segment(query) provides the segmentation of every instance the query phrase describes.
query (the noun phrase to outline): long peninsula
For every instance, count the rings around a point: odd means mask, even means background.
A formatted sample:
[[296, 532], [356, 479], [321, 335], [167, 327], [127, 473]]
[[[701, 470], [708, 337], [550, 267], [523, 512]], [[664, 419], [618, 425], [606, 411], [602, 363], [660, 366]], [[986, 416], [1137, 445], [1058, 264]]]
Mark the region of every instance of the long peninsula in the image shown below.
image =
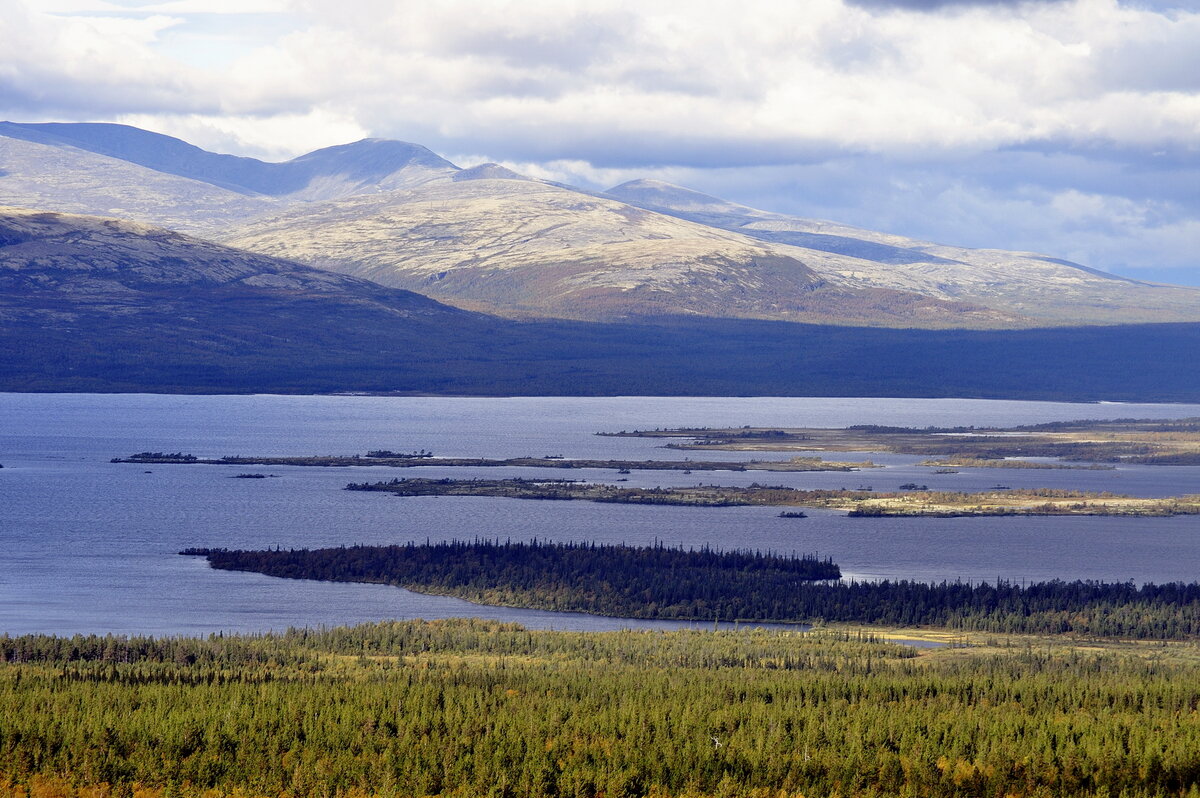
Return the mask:
[[347, 485], [347, 490], [382, 492], [400, 496], [465, 496], [545, 500], [581, 500], [612, 503], [718, 507], [731, 506], [766, 506], [838, 509], [856, 517], [961, 517], [984, 516], [1127, 516], [1164, 517], [1200, 514], [1200, 495], [1160, 498], [1123, 496], [1107, 493], [1049, 489], [996, 490], [977, 493], [929, 491], [877, 492], [866, 490], [805, 490], [779, 486], [752, 485], [745, 487], [707, 485], [643, 488], [568, 480], [494, 479], [457, 480], [413, 478]]
[[877, 467], [873, 462], [833, 462], [814, 457], [799, 456], [784, 460], [721, 461], [569, 459], [557, 456], [502, 458], [437, 458], [427, 454], [370, 453], [365, 455], [293, 456], [226, 456], [218, 458], [201, 458], [182, 453], [144, 452], [123, 458], [113, 458], [110, 462], [133, 464], [179, 464], [256, 466], [365, 467], [519, 467], [569, 469], [592, 469], [685, 471], [848, 472]]

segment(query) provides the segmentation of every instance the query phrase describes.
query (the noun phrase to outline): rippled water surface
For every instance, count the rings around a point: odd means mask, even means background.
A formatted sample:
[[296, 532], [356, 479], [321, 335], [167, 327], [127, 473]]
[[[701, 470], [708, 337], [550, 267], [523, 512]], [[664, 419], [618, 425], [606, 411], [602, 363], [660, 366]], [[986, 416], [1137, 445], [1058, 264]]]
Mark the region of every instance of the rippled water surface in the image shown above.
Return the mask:
[[[108, 459], [144, 450], [185, 451], [199, 456], [349, 454], [374, 449], [431, 450], [437, 455], [503, 457], [527, 455], [633, 459], [752, 459], [784, 454], [680, 452], [659, 448], [659, 440], [597, 437], [594, 431], [683, 426], [1009, 425], [1081, 418], [1200, 416], [1198, 405], [1094, 405], [970, 400], [749, 398], [435, 398], [0, 394], [0, 632], [200, 634], [221, 630], [255, 631], [392, 618], [474, 616], [518, 621], [533, 627], [600, 629], [644, 625], [618, 619], [486, 607], [382, 586], [317, 583], [210, 570], [202, 560], [175, 554], [184, 546], [292, 547], [488, 537], [744, 547], [831, 555], [848, 576], [929, 579], [1090, 579], [1150, 581], [1200, 580], [1200, 517], [1156, 519], [1078, 518], [856, 519], [832, 512], [811, 511], [806, 519], [780, 519], [771, 507], [691, 508], [441, 497], [405, 498], [341, 490], [347, 482], [399, 476], [513, 476], [546, 472], [526, 469], [259, 468], [278, 477], [260, 480], [231, 479], [245, 467], [112, 465]], [[915, 464], [919, 457], [870, 454], [883, 468], [856, 473], [638, 472], [628, 475], [629, 485], [746, 484], [756, 481], [804, 487], [869, 487], [888, 491], [910, 481], [939, 489], [978, 490], [997, 484], [1103, 490], [1149, 496], [1200, 492], [1200, 468], [1129, 467], [1111, 471], [1036, 471], [969, 469], [943, 476]], [[570, 471], [572, 478], [613, 480], [613, 471]]]

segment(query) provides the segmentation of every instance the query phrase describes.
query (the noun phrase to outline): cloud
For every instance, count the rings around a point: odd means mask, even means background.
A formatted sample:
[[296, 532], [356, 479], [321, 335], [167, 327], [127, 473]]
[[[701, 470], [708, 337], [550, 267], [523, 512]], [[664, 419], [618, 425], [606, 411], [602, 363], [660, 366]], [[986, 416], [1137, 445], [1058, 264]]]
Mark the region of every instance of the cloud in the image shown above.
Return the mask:
[[1200, 120], [1200, 14], [1135, 9], [1111, 0], [959, 3], [954, 14], [912, 13], [932, 0], [891, 3], [897, 13], [877, 14], [881, 4], [815, 0], [791, 8], [762, 0], [661, 0], [649, 6], [629, 0], [526, 0], [515, 2], [351, 0], [335, 5], [314, 0], [161, 0], [117, 13], [117, 3], [74, 0], [85, 12], [55, 16], [34, 13], [12, 0], [5, 3], [0, 40], [32, 43], [0, 54], [1, 103], [10, 108], [48, 107], [68, 117], [139, 113], [232, 115], [247, 118], [305, 115], [319, 108], [382, 135], [414, 139], [450, 151], [487, 151], [522, 160], [582, 159], [603, 166], [646, 164], [743, 165], [805, 161], [832, 151], [906, 153], [950, 148], [977, 151], [1041, 140], [1170, 144], [1194, 140]]
[[[942, 244], [1039, 252], [1138, 279], [1179, 281], [1200, 284], [1195, 253], [1200, 250], [1200, 199], [1194, 191], [1200, 172], [1196, 162], [1180, 170], [1175, 184], [1161, 194], [1152, 191], [1152, 177], [1130, 191], [1123, 177], [1131, 160], [1109, 152], [1107, 161], [1058, 152], [1008, 151], [983, 153], [946, 160], [912, 160], [902, 163], [877, 155], [847, 156], [807, 165], [729, 169], [664, 168], [649, 175], [749, 205], [811, 218], [822, 218]], [[599, 174], [611, 184], [645, 173]], [[585, 180], [588, 174], [576, 167], [571, 176]]]
[[335, 143], [344, 143], [370, 137], [370, 132], [351, 120], [319, 108], [304, 114], [273, 115], [262, 117], [229, 115], [218, 117], [203, 115], [175, 115], [169, 116], [132, 114], [119, 116], [113, 121], [147, 129], [173, 136], [213, 152], [234, 153], [270, 161], [288, 160], [297, 152], [305, 153]]
[[1031, 3], [1048, 3], [1061, 2], [1065, 0], [848, 0], [849, 4], [866, 8], [889, 9], [903, 9], [923, 11], [937, 11], [948, 7], [967, 6], [1015, 7]]
[[0, 116], [128, 121], [221, 149], [279, 159], [367, 134], [416, 141], [439, 151], [504, 162], [529, 173], [599, 186], [650, 173], [747, 202], [945, 241], [1086, 255], [1092, 264], [1133, 269], [1150, 261], [1184, 269], [1196, 244], [1189, 220], [1200, 217], [1196, 192], [1200, 101], [1200, 12], [1172, 0], [814, 0], [788, 5], [769, 0], [443, 0], [345, 0], [334, 5], [323, 0], [41, 0], [37, 6], [0, 0]]
[[0, 6], [0, 110], [13, 114], [60, 115], [67, 118], [108, 113], [115, 110], [156, 112], [169, 111], [214, 112], [220, 107], [205, 96], [203, 75], [158, 58], [150, 46], [166, 31], [181, 22], [177, 18], [154, 14], [133, 19], [96, 16], [58, 18], [28, 12], [22, 5], [6, 0]]

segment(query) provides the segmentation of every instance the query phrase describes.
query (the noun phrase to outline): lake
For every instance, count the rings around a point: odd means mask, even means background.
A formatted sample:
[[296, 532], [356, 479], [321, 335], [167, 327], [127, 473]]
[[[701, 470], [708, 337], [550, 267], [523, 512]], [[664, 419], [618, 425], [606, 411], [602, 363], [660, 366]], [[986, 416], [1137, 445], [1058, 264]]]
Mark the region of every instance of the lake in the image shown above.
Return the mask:
[[[0, 633], [206, 634], [219, 631], [254, 632], [395, 618], [471, 616], [517, 621], [535, 628], [594, 629], [688, 626], [481, 606], [382, 586], [306, 582], [209, 569], [202, 559], [176, 555], [185, 546], [304, 547], [489, 537], [764, 549], [831, 556], [851, 578], [1192, 581], [1200, 577], [1200, 518], [1098, 518], [854, 519], [837, 512], [809, 511], [806, 519], [782, 519], [765, 507], [695, 508], [440, 497], [409, 498], [343, 491], [345, 483], [403, 476], [442, 477], [545, 475], [536, 469], [263, 467], [111, 464], [108, 459], [145, 450], [189, 452], [198, 456], [354, 454], [372, 449], [429, 450], [440, 456], [514, 457], [524, 455], [627, 459], [682, 459], [699, 453], [663, 449], [659, 440], [595, 436], [594, 432], [682, 426], [1012, 425], [1084, 418], [1200, 416], [1200, 405], [1075, 404], [949, 399], [711, 398], [490, 398], [317, 396], [225, 396], [0, 394], [0, 543]], [[886, 467], [856, 473], [632, 472], [629, 485], [748, 484], [755, 481], [799, 487], [871, 487], [884, 491], [912, 481], [934, 489], [977, 490], [995, 485], [1063, 487], [1155, 496], [1200, 492], [1200, 468], [1131, 466], [1111, 471], [1036, 471], [973, 469], [938, 476], [911, 456], [833, 453], [829, 459], [872, 459]], [[703, 459], [760, 460], [782, 454], [714, 452]], [[612, 470], [570, 471], [571, 477], [613, 481]], [[277, 475], [260, 481], [230, 478], [247, 469]]]

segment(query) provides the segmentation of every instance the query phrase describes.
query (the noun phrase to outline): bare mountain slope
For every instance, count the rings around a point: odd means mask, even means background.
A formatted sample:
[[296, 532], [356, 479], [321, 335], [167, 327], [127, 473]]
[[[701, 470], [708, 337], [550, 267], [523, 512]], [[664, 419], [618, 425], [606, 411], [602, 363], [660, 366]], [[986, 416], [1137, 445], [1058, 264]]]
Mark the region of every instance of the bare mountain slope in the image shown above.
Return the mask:
[[371, 139], [321, 150], [279, 164], [210, 153], [173, 138], [121, 125], [56, 124], [32, 125], [0, 122], [0, 204], [70, 213], [120, 217], [209, 237], [227, 228], [232, 222], [251, 218], [289, 204], [391, 190], [457, 174], [461, 170], [422, 147], [401, 142]]
[[657, 181], [632, 181], [601, 195], [524, 177], [493, 163], [462, 170], [418, 145], [374, 139], [323, 149], [281, 164], [214, 154], [170, 137], [119, 125], [0, 123], [0, 204], [123, 217], [153, 223], [421, 292], [460, 306], [511, 315], [610, 320], [655, 315], [688, 315], [888, 326], [995, 327], [1200, 320], [1200, 289], [1157, 285], [1119, 278], [1042, 255], [944, 246], [840, 225], [760, 211]]
[[610, 189], [607, 194], [637, 206], [738, 233], [773, 244], [826, 252], [855, 259], [851, 262], [808, 258], [823, 277], [844, 287], [881, 288], [915, 292], [926, 296], [962, 301], [1011, 312], [1050, 323], [1115, 323], [1145, 321], [1190, 321], [1200, 319], [1200, 289], [1146, 283], [1100, 272], [1074, 263], [1029, 253], [945, 246], [838, 224], [761, 211], [660, 181], [635, 180]]
[[25, 140], [53, 147], [71, 147], [136, 164], [158, 172], [181, 177], [252, 196], [261, 195], [299, 200], [322, 200], [411, 186], [433, 178], [453, 175], [459, 168], [420, 145], [386, 139], [370, 139], [324, 148], [285, 162], [264, 162], [257, 159], [212, 153], [172, 137], [124, 125], [97, 123], [52, 123], [34, 124], [1, 122], [0, 136]]
[[795, 255], [749, 237], [636, 208], [625, 203], [538, 181], [482, 176], [468, 181], [433, 181], [415, 189], [298, 207], [242, 225], [226, 239], [231, 245], [358, 275], [385, 284], [414, 290], [450, 303], [507, 314], [595, 319], [677, 314], [912, 326], [985, 326], [1016, 321], [1013, 316], [887, 289], [847, 289], [829, 283]]
[[[123, 324], [154, 320], [145, 333], [165, 334], [158, 326], [168, 325], [170, 338], [183, 334], [204, 336], [216, 331], [195, 328], [198, 316], [221, 320], [222, 325], [240, 328], [250, 322], [233, 309], [251, 299], [262, 311], [270, 310], [296, 320], [293, 311], [305, 306], [319, 318], [367, 314], [377, 320], [437, 320], [453, 326], [474, 315], [406, 291], [390, 289], [365, 281], [207, 242], [163, 229], [122, 220], [0, 207], [0, 322], [9, 326], [36, 322], [44, 330], [76, 330], [84, 320], [106, 319], [108, 323]], [[303, 319], [289, 336], [304, 330]]]
[[266, 197], [254, 197], [206, 183], [160, 172], [119, 159], [94, 153], [67, 145], [44, 144], [0, 135], [0, 205], [47, 209], [65, 213], [98, 215], [131, 219], [192, 233], [203, 233], [223, 229], [233, 221], [256, 215], [272, 208], [276, 201]]

